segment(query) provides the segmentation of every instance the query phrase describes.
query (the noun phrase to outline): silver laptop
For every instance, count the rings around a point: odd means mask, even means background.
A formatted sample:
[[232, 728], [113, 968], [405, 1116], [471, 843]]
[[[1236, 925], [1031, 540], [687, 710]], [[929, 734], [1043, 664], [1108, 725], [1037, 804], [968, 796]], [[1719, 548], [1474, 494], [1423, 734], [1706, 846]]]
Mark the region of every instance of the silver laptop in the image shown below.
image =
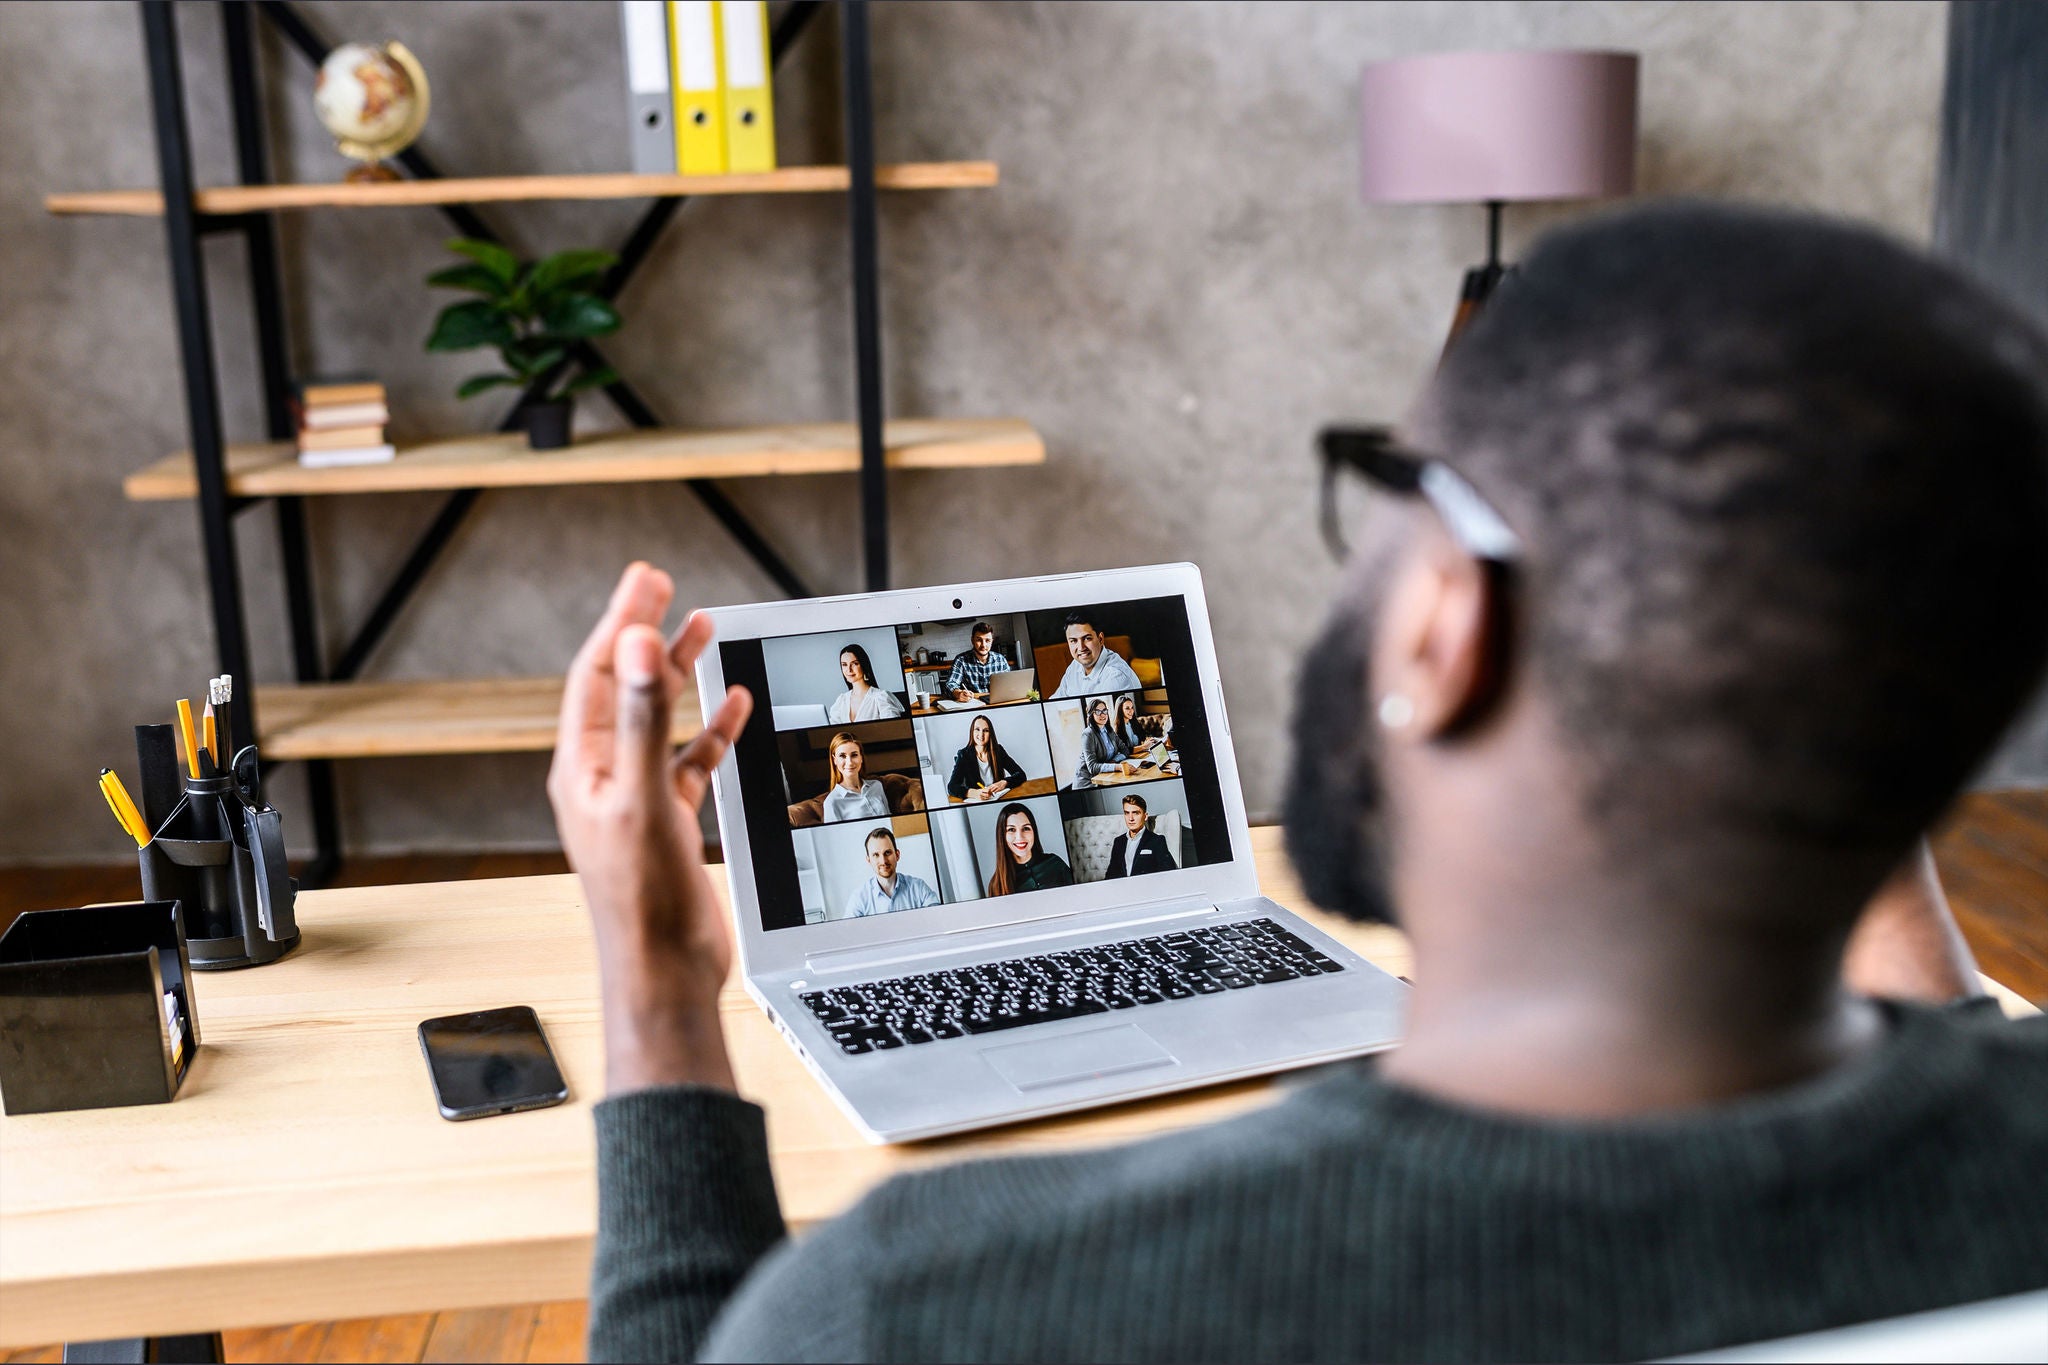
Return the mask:
[[1036, 685], [1034, 668], [1024, 667], [990, 675], [988, 699], [990, 705], [1003, 705], [1026, 700]]
[[[1186, 564], [716, 609], [717, 639], [697, 666], [706, 705], [737, 683], [754, 692], [753, 718], [714, 778], [745, 987], [870, 1141], [912, 1140], [1329, 1061], [1391, 1047], [1400, 1037], [1407, 987], [1259, 893], [1199, 572]], [[1071, 662], [1033, 704], [913, 716], [904, 671], [919, 647], [959, 648], [977, 623], [1033, 648], [1065, 643]], [[1096, 697], [1117, 713], [1133, 698], [1132, 739], [1087, 734]]]

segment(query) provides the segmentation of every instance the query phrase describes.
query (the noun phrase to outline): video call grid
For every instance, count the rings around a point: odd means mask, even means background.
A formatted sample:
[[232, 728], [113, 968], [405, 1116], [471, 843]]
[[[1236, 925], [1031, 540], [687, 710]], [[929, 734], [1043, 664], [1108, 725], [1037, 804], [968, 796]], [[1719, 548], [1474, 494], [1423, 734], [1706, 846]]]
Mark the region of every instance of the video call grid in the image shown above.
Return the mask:
[[[760, 641], [782, 785], [789, 800], [791, 844], [802, 871], [819, 877], [827, 842], [843, 842], [853, 825], [871, 831], [887, 823], [899, 850], [898, 866], [927, 866], [958, 856], [955, 840], [993, 858], [996, 840], [972, 838], [966, 811], [1004, 809], [1019, 801], [1031, 811], [1039, 847], [1067, 865], [1067, 874], [1026, 890], [1102, 879], [1077, 873], [1065, 849], [1067, 827], [1089, 815], [1119, 815], [1122, 792], [1136, 792], [1149, 806], [1170, 792], [1176, 850], [1152, 830], [1156, 815], [1143, 810], [1144, 850], [1131, 856], [1138, 872], [1174, 870], [1204, 861], [1198, 854], [1178, 743], [1172, 743], [1174, 705], [1160, 658], [1142, 655], [1131, 635], [1116, 631], [1115, 613], [1137, 610], [1148, 618], [1131, 623], [1138, 636], [1161, 633], [1160, 607], [1169, 605], [1186, 629], [1183, 604], [1176, 598], [1070, 610], [1083, 617], [1100, 614], [1112, 623], [1095, 629], [1094, 686], [1085, 681], [1073, 695], [952, 709], [930, 706], [929, 695], [957, 678], [952, 666], [965, 651], [973, 659], [970, 618], [774, 637]], [[999, 745], [1014, 756], [1019, 747], [1049, 756], [1025, 768], [1026, 781], [995, 797], [955, 801], [946, 790], [959, 750], [932, 737], [943, 729], [965, 736], [976, 717], [989, 718]], [[798, 807], [830, 795], [839, 775], [827, 752], [822, 773], [814, 765], [832, 737], [849, 734], [863, 746], [862, 780], [872, 771], [895, 776], [896, 799], [877, 809], [828, 814], [820, 808], [799, 819]], [[1072, 665], [1078, 652], [1064, 640], [1066, 610], [1003, 614], [988, 621], [996, 638], [989, 660], [1000, 656], [1012, 671], [1044, 663], [1034, 642], [1052, 624], [1062, 657]], [[1092, 708], [1100, 701], [1144, 738], [1139, 753], [1098, 754], [1093, 773], [1079, 773]], [[962, 904], [986, 898], [987, 887], [948, 887], [943, 875], [932, 881], [933, 900], [902, 908]], [[910, 722], [912, 771], [901, 762], [871, 770], [864, 761], [867, 747], [901, 747], [904, 722]], [[948, 650], [944, 668], [914, 663], [918, 638], [969, 642], [968, 651]], [[814, 906], [807, 893], [805, 923], [846, 917], [831, 905]], [[840, 708], [818, 699], [826, 685], [850, 697]], [[792, 662], [808, 663], [806, 681], [791, 692]], [[1132, 667], [1132, 656], [1158, 671], [1146, 685]], [[908, 676], [940, 673], [940, 682], [913, 689]], [[899, 799], [910, 786], [920, 787], [921, 808]], [[1019, 746], [1012, 738], [1020, 721], [1031, 741]], [[807, 750], [789, 745], [793, 736], [807, 741]], [[856, 715], [878, 715], [884, 719], [837, 720]], [[1062, 742], [1061, 729], [1083, 736]], [[1155, 753], [1173, 754], [1163, 765]]]

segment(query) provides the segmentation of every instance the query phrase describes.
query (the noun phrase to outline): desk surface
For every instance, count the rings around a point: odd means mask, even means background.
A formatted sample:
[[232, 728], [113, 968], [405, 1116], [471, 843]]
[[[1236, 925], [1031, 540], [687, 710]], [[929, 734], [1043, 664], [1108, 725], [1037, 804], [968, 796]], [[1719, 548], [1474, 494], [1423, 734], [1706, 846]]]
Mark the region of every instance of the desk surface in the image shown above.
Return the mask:
[[[0, 1347], [572, 1298], [585, 1294], [595, 1218], [594, 1143], [589, 1111], [603, 1084], [594, 954], [576, 880], [562, 876], [315, 892], [300, 898], [301, 948], [273, 966], [196, 978], [203, 1044], [178, 1100], [162, 1105], [0, 1118]], [[778, 1189], [793, 1226], [831, 1216], [892, 1172], [978, 1153], [1110, 1141], [1211, 1119], [1265, 1101], [1269, 1084], [1250, 1082], [911, 1147], [871, 1147], [852, 1128], [742, 990], [730, 985], [722, 1001], [741, 1088], [766, 1107]], [[538, 1010], [570, 1084], [570, 1103], [551, 1109], [457, 1124], [438, 1118], [414, 1029], [425, 1017], [521, 1002]], [[1408, 971], [1405, 943], [1394, 931], [1332, 927], [1353, 946], [1396, 974]], [[1279, 900], [1300, 901], [1274, 831], [1254, 832], [1264, 886]]]
[[[1056, 779], [1051, 776], [1037, 779], [1030, 779], [1005, 791], [1001, 797], [992, 799], [1002, 802], [1056, 794], [1058, 785]], [[978, 801], [948, 796], [948, 806], [987, 804], [987, 800]]]
[[[965, 704], [949, 707], [938, 706], [923, 694], [917, 694], [913, 702], [910, 714], [916, 717], [928, 717], [938, 715], [955, 715], [972, 712], [994, 711], [1035, 704], [1029, 698], [997, 703], [984, 702], [978, 706]], [[950, 693], [946, 693], [943, 698], [950, 699]]]
[[1117, 771], [1107, 771], [1094, 775], [1091, 782], [1098, 787], [1106, 787], [1154, 781], [1164, 778], [1178, 778], [1181, 774], [1177, 757], [1170, 767], [1161, 767], [1155, 759], [1151, 767], [1142, 768], [1135, 773], [1127, 774]]
[[[0, 1119], [0, 1347], [563, 1299], [585, 1294], [596, 1212], [590, 1107], [603, 1087], [595, 961], [576, 881], [564, 876], [317, 892], [300, 898], [301, 948], [274, 966], [197, 978], [203, 1044], [180, 1098], [170, 1104]], [[722, 1000], [742, 1090], [766, 1106], [776, 1179], [789, 1220], [797, 1226], [836, 1213], [889, 1173], [975, 1154], [1113, 1141], [1214, 1119], [1267, 1101], [1270, 1083], [1248, 1082], [909, 1147], [875, 1148], [860, 1139], [745, 994], [730, 986]], [[570, 1083], [570, 1103], [550, 1109], [462, 1124], [438, 1118], [414, 1026], [431, 1015], [518, 1003], [539, 1011]], [[1392, 930], [1347, 925], [1305, 912], [1390, 972], [1409, 972], [1406, 942]], [[1267, 894], [1298, 909], [1302, 900], [1273, 830], [1256, 830], [1252, 840]]]

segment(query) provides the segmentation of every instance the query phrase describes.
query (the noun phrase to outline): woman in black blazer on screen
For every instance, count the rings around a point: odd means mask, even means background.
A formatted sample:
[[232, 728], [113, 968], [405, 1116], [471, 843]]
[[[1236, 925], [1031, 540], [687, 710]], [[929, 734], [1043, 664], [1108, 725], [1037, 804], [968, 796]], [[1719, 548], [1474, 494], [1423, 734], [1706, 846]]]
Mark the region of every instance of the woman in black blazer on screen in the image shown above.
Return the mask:
[[1026, 780], [1023, 770], [995, 740], [992, 724], [986, 716], [976, 716], [970, 725], [969, 742], [958, 751], [948, 786], [949, 795], [957, 800], [985, 800], [997, 797]]

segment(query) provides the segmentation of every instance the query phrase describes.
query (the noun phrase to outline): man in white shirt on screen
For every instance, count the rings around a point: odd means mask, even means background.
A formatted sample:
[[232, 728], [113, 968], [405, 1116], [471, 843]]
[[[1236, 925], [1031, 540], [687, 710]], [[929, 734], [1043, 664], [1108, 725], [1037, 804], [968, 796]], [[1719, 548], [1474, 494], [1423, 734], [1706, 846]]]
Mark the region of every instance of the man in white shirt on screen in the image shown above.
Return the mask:
[[1142, 685], [1126, 660], [1108, 647], [1093, 621], [1086, 614], [1074, 613], [1065, 618], [1066, 638], [1072, 660], [1052, 698], [1077, 697], [1096, 693], [1118, 691], [1142, 691]]
[[941, 898], [931, 885], [912, 873], [898, 871], [900, 851], [893, 833], [886, 827], [877, 827], [868, 834], [864, 842], [866, 857], [874, 875], [864, 880], [849, 898], [843, 918], [864, 917], [938, 905]]

